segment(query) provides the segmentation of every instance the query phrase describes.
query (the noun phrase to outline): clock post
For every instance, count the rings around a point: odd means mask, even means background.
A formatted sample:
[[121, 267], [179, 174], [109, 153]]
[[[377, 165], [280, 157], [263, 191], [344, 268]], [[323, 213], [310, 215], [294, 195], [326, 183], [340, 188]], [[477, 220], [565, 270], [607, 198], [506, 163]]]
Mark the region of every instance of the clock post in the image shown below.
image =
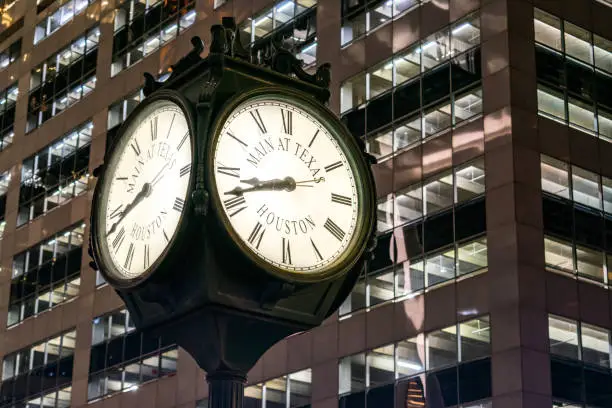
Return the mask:
[[[335, 115], [325, 106], [329, 98], [330, 66], [324, 63], [311, 75], [302, 70], [300, 61], [277, 44], [255, 58], [240, 43], [234, 18], [224, 18], [221, 25], [214, 25], [208, 57], [200, 58], [205, 46], [197, 36], [192, 39], [193, 50], [172, 67], [172, 74], [163, 84], [145, 73], [145, 98], [121, 128], [102, 165], [93, 174], [99, 178], [94, 193], [91, 221], [90, 251], [92, 268], [100, 271], [124, 301], [138, 329], [166, 337], [184, 348], [207, 373], [210, 408], [241, 408], [247, 373], [268, 348], [287, 336], [316, 327], [334, 312], [349, 294], [369, 260], [375, 243], [376, 197], [371, 168], [374, 159], [365, 152], [363, 141], [354, 139]], [[121, 177], [121, 168], [139, 167], [138, 177]]]

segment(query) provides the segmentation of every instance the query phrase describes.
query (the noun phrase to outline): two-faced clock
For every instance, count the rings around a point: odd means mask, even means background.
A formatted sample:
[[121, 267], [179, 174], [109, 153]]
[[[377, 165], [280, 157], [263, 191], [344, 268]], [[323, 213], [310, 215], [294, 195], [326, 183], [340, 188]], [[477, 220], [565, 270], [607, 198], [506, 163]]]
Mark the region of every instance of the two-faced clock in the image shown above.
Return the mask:
[[296, 281], [311, 282], [337, 277], [354, 266], [363, 253], [373, 231], [374, 191], [372, 176], [361, 150], [346, 129], [328, 109], [310, 98], [289, 90], [264, 88], [258, 91], [246, 93], [229, 103], [217, 120], [210, 137], [208, 151], [208, 184], [216, 214], [233, 242], [257, 265], [278, 277]]
[[122, 128], [110, 156], [106, 160], [104, 173], [100, 178], [94, 195], [91, 227], [94, 256], [106, 279], [121, 287], [131, 286], [140, 282], [152, 273], [170, 254], [176, 237], [185, 226], [184, 216], [191, 191], [194, 142], [193, 120], [189, 104], [175, 92], [163, 91], [148, 99], [136, 108]]

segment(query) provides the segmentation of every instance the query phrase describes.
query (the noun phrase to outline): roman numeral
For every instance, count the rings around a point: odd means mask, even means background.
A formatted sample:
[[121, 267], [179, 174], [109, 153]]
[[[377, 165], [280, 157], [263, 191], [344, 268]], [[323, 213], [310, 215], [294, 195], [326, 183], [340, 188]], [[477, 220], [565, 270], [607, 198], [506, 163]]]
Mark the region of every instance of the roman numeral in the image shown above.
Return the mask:
[[291, 135], [292, 135], [292, 128], [293, 130], [292, 121], [292, 114], [293, 112], [289, 110], [285, 110], [281, 108], [281, 112], [283, 123], [283, 129], [284, 133]]
[[262, 239], [265, 232], [265, 229], [264, 229], [262, 224], [258, 222], [257, 223], [248, 238], [248, 242], [252, 245], [254, 245], [258, 249]]
[[152, 141], [155, 141], [157, 138], [158, 118], [157, 116], [153, 117], [153, 118], [150, 123], [151, 131], [151, 137]]
[[187, 139], [189, 135], [189, 131], [188, 133], [187, 131], [181, 140], [177, 147], [177, 150], [180, 150], [183, 145]]
[[139, 156], [141, 152], [140, 148], [136, 139], [134, 139], [133, 143], [130, 144], [130, 145], [134, 151], [137, 156]]
[[239, 207], [237, 210], [232, 213], [230, 213], [230, 217], [231, 217], [237, 214], [243, 210], [247, 208], [246, 203], [244, 196], [236, 196], [238, 197], [231, 198], [227, 200], [224, 200], [224, 204], [226, 208], [228, 211], [234, 208]]
[[238, 138], [230, 132], [228, 130], [227, 135], [232, 138], [245, 147], [249, 147], [248, 146], [245, 142]]
[[292, 264], [291, 258], [290, 243], [288, 239], [284, 238], [282, 238], [282, 262], [286, 264]]
[[116, 177], [116, 180], [122, 181], [124, 180], [128, 180], [128, 178], [126, 177]]
[[338, 161], [338, 162], [333, 163], [325, 167], [325, 169], [328, 173], [329, 172], [333, 170], [342, 166], [342, 162]]
[[121, 210], [123, 206], [121, 203], [117, 208], [112, 211], [109, 216], [109, 219], [112, 219], [121, 215], [122, 211]]
[[352, 205], [352, 201], [351, 197], [349, 197], [333, 193], [331, 195], [331, 201], [336, 203], [350, 206]]
[[181, 177], [186, 175], [190, 173], [191, 166], [192, 165], [188, 164], [181, 168], [179, 172], [180, 176]]
[[330, 219], [328, 218], [324, 224], [324, 227], [335, 237], [339, 240], [342, 241], [345, 235], [345, 232], [336, 224]]
[[112, 243], [113, 249], [115, 249], [115, 253], [118, 250], [122, 243], [125, 237], [125, 231], [124, 227], [122, 227], [115, 237]]
[[267, 133], [267, 130], [259, 112], [258, 109], [255, 109], [249, 112], [252, 117], [256, 123], [261, 133], [263, 134]]
[[131, 266], [134, 255], [134, 245], [135, 244], [131, 243], [130, 244], [126, 257], [124, 264], [124, 268], [129, 270], [130, 268], [131, 270]]
[[310, 241], [315, 252], [316, 257], [318, 261], [322, 261], [323, 259], [323, 258], [320, 252], [316, 246], [311, 237], [310, 240]]
[[173, 207], [173, 209], [177, 211], [182, 212], [185, 203], [183, 199], [177, 197], [175, 200]]
[[173, 114], [171, 121], [166, 138], [167, 140], [170, 135], [172, 128], [174, 120], [176, 116], [176, 114]]
[[144, 251], [144, 268], [146, 269], [149, 267], [150, 263], [150, 249], [148, 244], [145, 244]]
[[169, 239], [167, 234], [165, 230], [162, 229], [163, 234], [167, 242], [169, 242]]
[[311, 140], [308, 145], [309, 149], [311, 147], [315, 140], [320, 130], [318, 129], [317, 129]]
[[240, 177], [239, 170], [240, 172], [240, 168], [231, 167], [219, 166], [218, 165], [217, 170], [219, 173], [238, 178]]

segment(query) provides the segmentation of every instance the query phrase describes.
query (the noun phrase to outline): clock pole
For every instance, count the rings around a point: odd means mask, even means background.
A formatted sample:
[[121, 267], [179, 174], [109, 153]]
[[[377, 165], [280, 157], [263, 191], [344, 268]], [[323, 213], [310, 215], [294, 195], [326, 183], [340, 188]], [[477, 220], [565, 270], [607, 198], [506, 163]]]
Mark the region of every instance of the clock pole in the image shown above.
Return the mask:
[[215, 372], [207, 374], [206, 379], [209, 385], [208, 408], [243, 408], [244, 386], [247, 380], [246, 374], [239, 371], [224, 370], [220, 370]]

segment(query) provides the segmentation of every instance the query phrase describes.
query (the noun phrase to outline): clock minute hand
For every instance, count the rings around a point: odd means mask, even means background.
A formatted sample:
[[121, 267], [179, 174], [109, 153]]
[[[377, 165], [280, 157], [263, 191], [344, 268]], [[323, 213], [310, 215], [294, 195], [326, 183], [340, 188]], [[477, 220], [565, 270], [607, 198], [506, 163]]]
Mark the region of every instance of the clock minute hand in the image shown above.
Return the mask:
[[138, 204], [150, 193], [151, 187], [149, 183], [145, 183], [142, 187], [141, 191], [137, 194], [132, 202], [125, 207], [124, 211], [122, 211], [120, 216], [118, 220], [112, 225], [110, 230], [107, 232], [107, 236], [113, 233], [121, 222], [136, 205]]
[[[247, 192], [264, 191], [282, 191], [280, 190], [290, 191], [294, 190], [296, 185], [294, 179], [290, 177], [286, 177], [285, 179], [276, 179], [258, 182], [251, 187], [247, 188], [236, 187], [233, 189], [225, 193], [227, 195], [233, 195], [240, 196]], [[242, 181], [248, 184], [252, 183], [252, 178], [251, 180]]]

